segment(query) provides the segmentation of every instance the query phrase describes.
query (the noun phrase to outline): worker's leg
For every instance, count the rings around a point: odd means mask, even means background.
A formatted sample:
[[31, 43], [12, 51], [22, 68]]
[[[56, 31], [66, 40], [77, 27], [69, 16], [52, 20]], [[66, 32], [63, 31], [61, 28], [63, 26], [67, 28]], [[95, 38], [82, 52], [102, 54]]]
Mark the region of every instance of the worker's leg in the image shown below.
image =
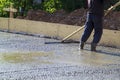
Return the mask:
[[103, 21], [101, 16], [97, 16], [95, 15], [93, 19], [94, 25], [94, 33], [93, 40], [91, 44], [91, 51], [96, 51], [96, 46], [99, 42], [101, 38], [103, 31], [103, 26], [102, 25]]
[[86, 42], [90, 35], [94, 27], [93, 22], [92, 20], [93, 16], [92, 14], [88, 14], [87, 16], [87, 20], [85, 26], [85, 28], [80, 41], [80, 48], [83, 49], [84, 45], [85, 41]]

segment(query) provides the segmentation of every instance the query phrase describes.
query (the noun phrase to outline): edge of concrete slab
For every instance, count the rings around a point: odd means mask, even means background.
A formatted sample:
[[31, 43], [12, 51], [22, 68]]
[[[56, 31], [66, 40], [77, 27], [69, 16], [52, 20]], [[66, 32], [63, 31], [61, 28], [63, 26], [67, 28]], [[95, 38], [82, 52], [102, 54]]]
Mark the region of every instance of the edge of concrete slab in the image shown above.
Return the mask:
[[[22, 19], [6, 18], [4, 18], [0, 17], [0, 30], [5, 31], [20, 33], [35, 35], [42, 35], [54, 38], [62, 39], [71, 33], [79, 28], [81, 26], [75, 26], [62, 24], [52, 23], [45, 22], [39, 21], [24, 20]], [[110, 30], [104, 29], [102, 39], [100, 43], [100, 45], [110, 46], [113, 47], [120, 48], [120, 31], [112, 30]], [[76, 34], [73, 36], [68, 39], [70, 40], [79, 41], [80, 38], [83, 31], [82, 29], [81, 31], [80, 31]], [[88, 43], [91, 42], [93, 34], [95, 33], [93, 32], [88, 41]]]

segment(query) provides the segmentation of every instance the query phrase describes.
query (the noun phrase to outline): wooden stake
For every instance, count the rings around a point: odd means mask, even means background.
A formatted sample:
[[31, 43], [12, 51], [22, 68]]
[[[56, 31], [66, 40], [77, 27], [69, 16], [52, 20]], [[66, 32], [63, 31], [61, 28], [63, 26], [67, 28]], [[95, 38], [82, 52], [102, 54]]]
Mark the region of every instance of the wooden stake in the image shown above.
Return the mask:
[[[9, 17], [12, 18], [13, 18], [13, 12], [10, 10], [9, 10], [10, 12]], [[11, 9], [13, 8], [12, 4], [11, 4], [9, 9]]]

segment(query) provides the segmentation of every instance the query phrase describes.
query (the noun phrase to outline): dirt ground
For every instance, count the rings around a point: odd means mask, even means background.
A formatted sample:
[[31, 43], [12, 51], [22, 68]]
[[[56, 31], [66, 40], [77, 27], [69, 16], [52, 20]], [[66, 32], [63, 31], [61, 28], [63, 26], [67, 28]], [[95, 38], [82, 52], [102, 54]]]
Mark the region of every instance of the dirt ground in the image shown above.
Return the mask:
[[[63, 10], [59, 10], [51, 14], [41, 10], [32, 10], [28, 11], [27, 16], [23, 17], [18, 16], [17, 18], [22, 18], [30, 20], [43, 21], [47, 22], [58, 23], [72, 25], [80, 26], [84, 25], [84, 24], [86, 20], [86, 15], [87, 11], [86, 10], [82, 8], [83, 9], [78, 9], [70, 13], [67, 13], [67, 12]], [[105, 29], [120, 30], [120, 11], [116, 12], [118, 11], [114, 11], [112, 12], [107, 16], [104, 18], [104, 27]]]

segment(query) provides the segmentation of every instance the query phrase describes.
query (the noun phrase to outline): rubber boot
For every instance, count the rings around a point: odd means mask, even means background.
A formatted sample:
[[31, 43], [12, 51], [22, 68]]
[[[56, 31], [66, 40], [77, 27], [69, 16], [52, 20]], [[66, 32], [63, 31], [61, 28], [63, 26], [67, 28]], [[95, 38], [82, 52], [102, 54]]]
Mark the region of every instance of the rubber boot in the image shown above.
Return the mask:
[[85, 42], [81, 41], [80, 44], [80, 49], [83, 49], [84, 47]]
[[96, 43], [92, 43], [91, 46], [91, 51], [96, 51], [96, 48], [97, 44]]

